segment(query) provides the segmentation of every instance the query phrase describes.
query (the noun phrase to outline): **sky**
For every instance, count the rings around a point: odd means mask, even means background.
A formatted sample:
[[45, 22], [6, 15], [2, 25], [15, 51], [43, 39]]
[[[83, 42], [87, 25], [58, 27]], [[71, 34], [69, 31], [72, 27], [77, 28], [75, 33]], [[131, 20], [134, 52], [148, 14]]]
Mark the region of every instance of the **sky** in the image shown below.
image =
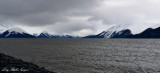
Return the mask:
[[4, 24], [10, 26], [15, 26], [20, 28], [32, 34], [36, 33], [47, 32], [53, 34], [66, 35], [75, 35], [82, 36], [99, 33], [109, 28], [114, 25], [119, 25], [124, 24], [128, 25], [137, 24], [159, 24], [160, 22], [160, 0], [0, 0], [0, 24]]

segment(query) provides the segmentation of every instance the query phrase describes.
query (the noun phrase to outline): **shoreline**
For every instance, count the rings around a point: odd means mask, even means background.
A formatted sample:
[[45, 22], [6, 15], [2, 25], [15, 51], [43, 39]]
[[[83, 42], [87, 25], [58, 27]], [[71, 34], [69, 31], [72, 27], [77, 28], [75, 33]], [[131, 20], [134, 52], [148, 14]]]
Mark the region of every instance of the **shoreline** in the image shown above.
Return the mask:
[[20, 59], [17, 59], [13, 57], [0, 53], [0, 72], [10, 72], [8, 73], [12, 72], [15, 73], [13, 72], [20, 73], [56, 73], [54, 72], [49, 71], [42, 67], [40, 67], [34, 64], [29, 62], [25, 62]]

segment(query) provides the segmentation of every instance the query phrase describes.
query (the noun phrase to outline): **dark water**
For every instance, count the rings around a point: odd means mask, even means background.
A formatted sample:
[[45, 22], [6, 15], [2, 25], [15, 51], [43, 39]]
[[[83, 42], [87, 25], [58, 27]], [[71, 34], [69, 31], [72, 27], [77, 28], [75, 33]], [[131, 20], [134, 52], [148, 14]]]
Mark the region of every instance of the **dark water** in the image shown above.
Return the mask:
[[40, 66], [42, 66], [49, 70], [60, 73], [160, 73], [160, 39], [0, 39], [0, 52], [21, 59], [25, 61], [32, 62]]

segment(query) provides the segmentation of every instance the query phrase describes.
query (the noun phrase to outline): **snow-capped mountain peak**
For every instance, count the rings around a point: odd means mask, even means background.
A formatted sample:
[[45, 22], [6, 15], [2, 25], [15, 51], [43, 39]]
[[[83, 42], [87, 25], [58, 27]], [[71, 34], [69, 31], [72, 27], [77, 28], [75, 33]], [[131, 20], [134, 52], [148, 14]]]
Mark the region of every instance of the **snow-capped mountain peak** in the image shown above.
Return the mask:
[[129, 30], [131, 31], [131, 34], [136, 35], [134, 34], [138, 34], [144, 31], [149, 28], [155, 29], [156, 28], [160, 27], [160, 24], [134, 24], [130, 25], [115, 25], [112, 27], [103, 32], [104, 33], [98, 34], [105, 37], [106, 38], [111, 38], [111, 37], [115, 35], [113, 34], [119, 34], [119, 36], [122, 32], [123, 34], [123, 31], [128, 29]]
[[10, 26], [2, 24], [0, 24], [0, 32], [1, 34], [5, 32], [6, 31], [10, 32], [11, 34], [11, 32], [14, 33], [12, 32], [17, 33], [22, 33], [20, 34], [24, 33], [28, 33], [27, 32], [20, 28], [10, 25]]
[[116, 25], [114, 26], [113, 26], [105, 31], [106, 32], [104, 37], [109, 38], [111, 37], [113, 33], [116, 33], [123, 30], [128, 28], [130, 26], [128, 25]]

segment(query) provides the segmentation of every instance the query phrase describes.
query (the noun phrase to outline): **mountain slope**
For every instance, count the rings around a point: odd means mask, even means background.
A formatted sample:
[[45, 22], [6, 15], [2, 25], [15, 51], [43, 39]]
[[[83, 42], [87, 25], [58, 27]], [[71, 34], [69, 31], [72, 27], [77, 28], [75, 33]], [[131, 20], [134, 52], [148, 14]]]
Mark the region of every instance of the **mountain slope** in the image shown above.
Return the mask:
[[79, 37], [68, 35], [52, 35], [46, 32], [45, 32], [43, 33], [42, 33], [36, 36], [36, 38], [77, 38]]
[[116, 32], [112, 34], [113, 35], [109, 38], [130, 38], [128, 37], [133, 36], [133, 33], [132, 35], [131, 30], [127, 29], [120, 31], [116, 33]]
[[82, 38], [105, 38], [105, 35], [108, 33], [104, 31], [99, 34], [95, 35], [89, 35]]
[[154, 29], [153, 28], [149, 28], [142, 32], [142, 33], [131, 36], [127, 36], [130, 38], [160, 38], [160, 27]]
[[[135, 27], [128, 26], [130, 27], [126, 26], [121, 26], [120, 25], [112, 27], [107, 30], [102, 32], [102, 33], [95, 35], [90, 35], [83, 38], [160, 38], [160, 27], [157, 27], [160, 25], [149, 26], [149, 28], [143, 28], [143, 31], [139, 32], [137, 32], [137, 34], [134, 33], [134, 34], [131, 32], [138, 30], [138, 31], [140, 30], [135, 28]], [[140, 25], [139, 27], [141, 27]], [[131, 27], [132, 29], [130, 29]], [[133, 29], [134, 27], [135, 29]]]
[[45, 32], [38, 34], [32, 34], [34, 35], [29, 34], [23, 30], [19, 28], [13, 28], [9, 29], [1, 33], [0, 34], [0, 38], [81, 38], [77, 36], [65, 35], [53, 35], [46, 32]]
[[7, 30], [4, 32], [0, 34], [0, 38], [34, 38], [36, 37], [27, 33], [23, 30], [19, 28], [10, 28], [12, 29]]
[[116, 34], [110, 38], [160, 38], [160, 27], [154, 29], [153, 28], [149, 28], [142, 32], [138, 34], [132, 34], [130, 30], [129, 29], [122, 31], [120, 32], [123, 32], [119, 35]]

